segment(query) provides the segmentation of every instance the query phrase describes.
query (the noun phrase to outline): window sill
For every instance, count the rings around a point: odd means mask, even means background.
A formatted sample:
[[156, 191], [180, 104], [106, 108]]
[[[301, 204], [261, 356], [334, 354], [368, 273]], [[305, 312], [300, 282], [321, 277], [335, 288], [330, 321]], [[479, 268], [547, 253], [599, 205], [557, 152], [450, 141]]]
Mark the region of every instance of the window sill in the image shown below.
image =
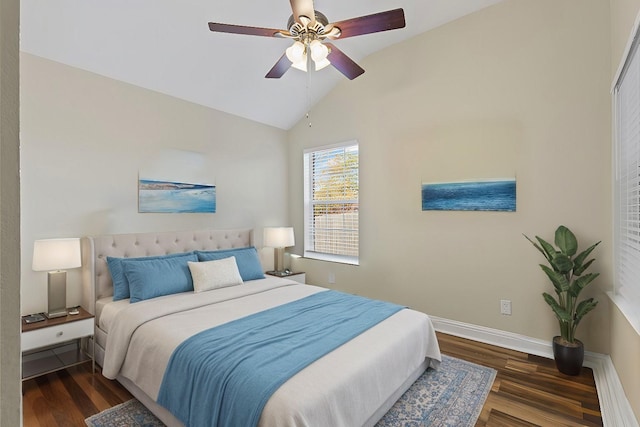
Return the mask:
[[613, 292], [607, 292], [608, 296], [611, 300], [618, 308], [622, 313], [627, 320], [639, 336], [640, 334], [640, 316], [627, 300]]
[[352, 257], [336, 255], [305, 251], [304, 256], [305, 258], [323, 261], [330, 262], [346, 264], [351, 265], [359, 265], [359, 259], [355, 257]]

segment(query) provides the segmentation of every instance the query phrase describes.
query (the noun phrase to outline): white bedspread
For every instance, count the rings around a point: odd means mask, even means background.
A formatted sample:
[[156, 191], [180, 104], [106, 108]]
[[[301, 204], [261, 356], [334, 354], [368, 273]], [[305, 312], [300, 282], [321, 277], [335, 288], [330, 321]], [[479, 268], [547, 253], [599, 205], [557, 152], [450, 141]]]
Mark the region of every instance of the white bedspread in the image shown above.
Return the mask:
[[[260, 426], [361, 426], [371, 415], [404, 381], [426, 358], [432, 359], [431, 366], [437, 367], [441, 357], [431, 320], [424, 314], [406, 308], [310, 365], [280, 387], [265, 406], [260, 422]], [[197, 294], [187, 293], [157, 298], [133, 304], [119, 311], [110, 323], [102, 375], [113, 379], [119, 374], [133, 382], [149, 396], [156, 400], [168, 361], [175, 347], [194, 334], [223, 323], [325, 290], [319, 287], [276, 278], [267, 278], [232, 287]]]

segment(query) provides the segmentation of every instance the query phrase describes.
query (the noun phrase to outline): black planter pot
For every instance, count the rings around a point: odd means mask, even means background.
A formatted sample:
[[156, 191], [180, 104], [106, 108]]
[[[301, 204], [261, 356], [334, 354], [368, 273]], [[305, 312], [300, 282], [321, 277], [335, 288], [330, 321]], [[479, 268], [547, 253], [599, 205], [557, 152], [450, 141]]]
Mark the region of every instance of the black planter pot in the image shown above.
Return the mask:
[[557, 369], [562, 373], [574, 376], [580, 374], [584, 358], [584, 347], [582, 342], [578, 340], [573, 344], [568, 343], [564, 345], [564, 340], [559, 335], [553, 338], [553, 351]]

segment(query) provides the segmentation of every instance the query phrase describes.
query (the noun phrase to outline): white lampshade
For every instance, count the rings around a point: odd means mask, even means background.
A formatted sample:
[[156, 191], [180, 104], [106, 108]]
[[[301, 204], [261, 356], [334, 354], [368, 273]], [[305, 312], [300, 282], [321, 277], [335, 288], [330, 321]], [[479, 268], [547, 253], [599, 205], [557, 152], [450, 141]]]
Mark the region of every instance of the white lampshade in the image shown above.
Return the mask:
[[63, 239], [54, 239], [38, 240], [34, 242], [33, 260], [32, 267], [33, 271], [51, 271], [81, 267], [80, 239], [76, 238], [65, 238]]
[[286, 55], [289, 60], [293, 63], [299, 62], [306, 58], [305, 52], [305, 48], [304, 44], [299, 41], [295, 41], [290, 47], [285, 50]]
[[293, 246], [295, 245], [294, 231], [293, 227], [266, 227], [264, 230], [264, 241], [263, 243], [265, 247], [281, 248]]
[[306, 56], [305, 54], [302, 60], [292, 63], [292, 67], [305, 72], [307, 71], [307, 61]]
[[318, 40], [313, 40], [310, 44], [311, 55], [312, 59], [316, 62], [321, 62], [327, 58], [329, 52], [328, 47]]
[[318, 71], [330, 65], [331, 64], [329, 60], [326, 58], [320, 61], [315, 61], [315, 70]]

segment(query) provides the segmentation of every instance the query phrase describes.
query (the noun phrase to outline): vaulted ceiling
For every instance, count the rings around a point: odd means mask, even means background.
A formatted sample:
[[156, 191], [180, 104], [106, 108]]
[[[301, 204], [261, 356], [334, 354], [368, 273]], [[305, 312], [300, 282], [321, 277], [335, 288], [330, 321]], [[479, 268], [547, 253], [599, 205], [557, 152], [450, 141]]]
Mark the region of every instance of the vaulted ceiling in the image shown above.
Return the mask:
[[[283, 129], [289, 129], [303, 117], [308, 108], [346, 78], [331, 66], [309, 75], [292, 68], [280, 79], [264, 79], [267, 73], [292, 42], [286, 39], [215, 33], [209, 30], [208, 21], [280, 29], [286, 29], [292, 6], [285, 0], [179, 0], [24, 0], [21, 5], [21, 50], [25, 52], [145, 88]], [[335, 0], [315, 0], [315, 9], [325, 14], [331, 22], [403, 7], [406, 18], [406, 28], [339, 40], [332, 43], [358, 63], [375, 52], [500, 1], [493, 0], [352, 0], [347, 2]], [[377, 71], [369, 68], [361, 78]]]

